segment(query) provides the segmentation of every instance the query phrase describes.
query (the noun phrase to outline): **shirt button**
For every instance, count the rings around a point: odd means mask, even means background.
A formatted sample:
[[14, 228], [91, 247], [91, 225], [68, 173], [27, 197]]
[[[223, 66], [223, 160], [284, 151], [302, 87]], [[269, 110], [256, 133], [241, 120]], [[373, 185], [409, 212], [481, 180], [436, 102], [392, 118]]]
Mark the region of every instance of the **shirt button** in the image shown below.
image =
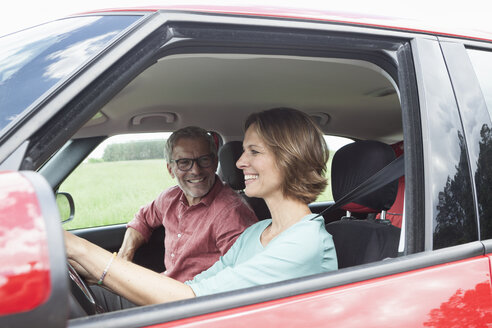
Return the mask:
[[173, 253], [172, 252], [171, 257], [173, 257], [174, 259], [175, 254]]
[[179, 238], [182, 236], [179, 232], [177, 235], [178, 239]]

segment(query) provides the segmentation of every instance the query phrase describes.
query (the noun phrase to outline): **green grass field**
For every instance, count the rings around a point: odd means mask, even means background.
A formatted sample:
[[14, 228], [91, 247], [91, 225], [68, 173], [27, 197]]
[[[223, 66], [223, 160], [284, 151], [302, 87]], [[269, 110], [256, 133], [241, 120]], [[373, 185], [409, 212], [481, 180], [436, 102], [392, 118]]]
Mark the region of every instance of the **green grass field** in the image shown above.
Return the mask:
[[[61, 186], [60, 190], [71, 194], [75, 203], [75, 216], [72, 221], [64, 224], [64, 228], [68, 230], [88, 227], [101, 226], [122, 223], [126, 223], [131, 220], [140, 207], [150, 202], [161, 192], [167, 188], [176, 184], [168, 173], [163, 159], [153, 160], [128, 161], [93, 163], [82, 163]], [[317, 201], [332, 200], [330, 185], [320, 197]]]
[[164, 160], [127, 161], [94, 163], [84, 163], [79, 166], [60, 187], [60, 191], [68, 192], [73, 196], [75, 204], [75, 219], [63, 226], [68, 230], [82, 227], [99, 226], [121, 223], [125, 223], [132, 219], [135, 212], [143, 205], [151, 201], [166, 188], [175, 184], [166, 169]]

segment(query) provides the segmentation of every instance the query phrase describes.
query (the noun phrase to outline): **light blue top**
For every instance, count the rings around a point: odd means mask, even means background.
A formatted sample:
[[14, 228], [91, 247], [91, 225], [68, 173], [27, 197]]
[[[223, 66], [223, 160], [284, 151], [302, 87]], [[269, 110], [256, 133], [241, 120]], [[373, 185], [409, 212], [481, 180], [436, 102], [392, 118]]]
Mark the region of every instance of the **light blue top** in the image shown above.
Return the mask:
[[199, 274], [192, 280], [184, 282], [193, 289], [196, 296], [211, 294], [260, 285], [328, 271], [337, 269], [337, 259], [332, 237], [325, 229], [323, 216], [315, 218], [316, 214], [309, 214], [270, 241], [266, 247], [261, 244], [260, 239], [261, 234], [271, 223], [271, 219], [263, 220], [251, 226], [244, 231], [225, 255], [220, 257], [218, 261], [207, 270]]

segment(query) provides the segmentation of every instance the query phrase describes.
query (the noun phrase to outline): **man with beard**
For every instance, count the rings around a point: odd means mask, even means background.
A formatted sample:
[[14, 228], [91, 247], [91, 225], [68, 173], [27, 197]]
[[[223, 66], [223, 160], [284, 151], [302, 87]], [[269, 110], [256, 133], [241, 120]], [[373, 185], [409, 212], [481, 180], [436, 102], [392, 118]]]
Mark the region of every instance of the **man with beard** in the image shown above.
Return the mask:
[[163, 274], [183, 282], [189, 280], [199, 273], [207, 269], [226, 253], [243, 230], [257, 221], [255, 214], [230, 187], [226, 186], [215, 173], [218, 165], [217, 148], [211, 135], [205, 130], [198, 127], [186, 127], [174, 132], [167, 141], [165, 152], [168, 170], [171, 176], [177, 180], [178, 185], [165, 190], [153, 201], [139, 210], [132, 221], [128, 223], [126, 233], [117, 257], [132, 261], [136, 250], [144, 243], [148, 241], [153, 230], [161, 225], [165, 227], [165, 238], [164, 243], [165, 251], [164, 262], [166, 270]]

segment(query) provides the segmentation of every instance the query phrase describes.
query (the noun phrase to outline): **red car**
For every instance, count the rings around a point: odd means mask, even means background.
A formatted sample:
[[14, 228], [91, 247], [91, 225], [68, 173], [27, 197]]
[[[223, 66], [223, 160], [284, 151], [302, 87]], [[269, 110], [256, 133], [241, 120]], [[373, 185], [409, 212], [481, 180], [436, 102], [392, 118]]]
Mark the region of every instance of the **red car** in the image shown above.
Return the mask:
[[[388, 18], [294, 10], [284, 8], [198, 7], [176, 7], [114, 9], [75, 15], [0, 38], [0, 263], [0, 327], [93, 327], [242, 326], [433, 327], [487, 327], [492, 325], [491, 265], [492, 239], [492, 33], [427, 29]], [[169, 132], [188, 125], [198, 125], [214, 132], [218, 146], [242, 139], [242, 124], [249, 113], [280, 106], [300, 109], [313, 117], [327, 136], [347, 137], [364, 151], [334, 154], [331, 176], [334, 200], [310, 203], [311, 210], [318, 213], [336, 204], [323, 215], [335, 242], [340, 268], [336, 271], [189, 300], [106, 313], [99, 312], [83, 282], [67, 270], [60, 213], [54, 195], [67, 199], [76, 223], [80, 209], [91, 207], [95, 216], [101, 216], [95, 204], [83, 204], [81, 199], [62, 195], [60, 187], [95, 148], [112, 135]], [[70, 230], [110, 251], [118, 250], [126, 228], [125, 224], [89, 225]], [[161, 272], [163, 231], [162, 230], [136, 254], [135, 262]], [[401, 167], [373, 165], [369, 157], [381, 158], [368, 144], [390, 146]], [[347, 188], [344, 178], [358, 181]], [[102, 205], [112, 209], [113, 200]]]

